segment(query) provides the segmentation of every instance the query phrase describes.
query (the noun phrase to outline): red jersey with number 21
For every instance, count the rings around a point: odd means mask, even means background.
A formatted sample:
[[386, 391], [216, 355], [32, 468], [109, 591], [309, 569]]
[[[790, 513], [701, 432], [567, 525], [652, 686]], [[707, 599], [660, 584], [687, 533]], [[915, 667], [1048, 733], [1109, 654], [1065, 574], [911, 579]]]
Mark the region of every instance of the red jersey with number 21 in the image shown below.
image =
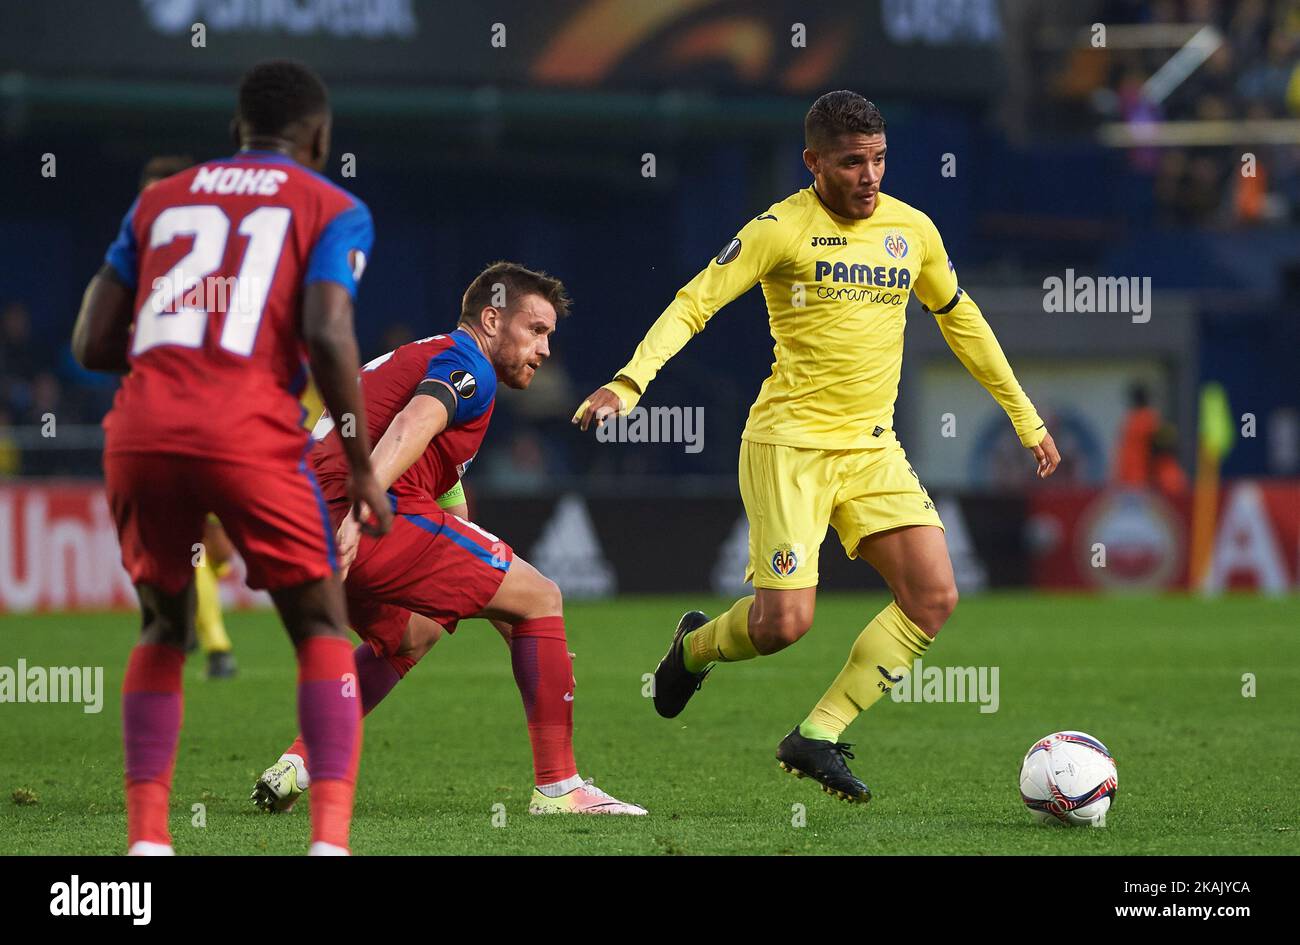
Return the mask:
[[267, 468], [300, 463], [311, 440], [302, 428], [303, 410], [298, 400], [307, 376], [300, 312], [304, 287], [312, 281], [335, 281], [354, 293], [373, 242], [373, 225], [366, 205], [319, 174], [277, 152], [243, 151], [227, 159], [205, 162], [146, 188], [133, 204], [105, 258], [120, 281], [135, 291], [135, 316], [129, 350], [130, 369], [104, 422], [107, 452], [144, 452], [213, 457]]

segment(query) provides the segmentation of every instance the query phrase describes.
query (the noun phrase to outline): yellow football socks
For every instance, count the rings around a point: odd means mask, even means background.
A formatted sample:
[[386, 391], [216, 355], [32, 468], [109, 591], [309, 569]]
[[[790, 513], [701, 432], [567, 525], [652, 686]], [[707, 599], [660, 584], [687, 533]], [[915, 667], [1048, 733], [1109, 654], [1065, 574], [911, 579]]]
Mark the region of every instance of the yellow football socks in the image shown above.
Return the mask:
[[195, 570], [196, 597], [195, 632], [203, 653], [227, 652], [232, 650], [232, 644], [226, 632], [222, 613], [218, 583], [218, 572], [206, 559]]
[[748, 630], [748, 616], [755, 598], [751, 595], [738, 601], [725, 613], [687, 634], [683, 642], [685, 666], [689, 672], [700, 673], [713, 661], [734, 662], [749, 660], [759, 655], [750, 638]]
[[828, 690], [799, 728], [804, 737], [836, 741], [852, 721], [901, 680], [903, 674], [910, 672], [914, 659], [923, 655], [930, 644], [930, 637], [906, 616], [895, 601], [891, 603], [870, 622], [854, 643], [847, 662]]

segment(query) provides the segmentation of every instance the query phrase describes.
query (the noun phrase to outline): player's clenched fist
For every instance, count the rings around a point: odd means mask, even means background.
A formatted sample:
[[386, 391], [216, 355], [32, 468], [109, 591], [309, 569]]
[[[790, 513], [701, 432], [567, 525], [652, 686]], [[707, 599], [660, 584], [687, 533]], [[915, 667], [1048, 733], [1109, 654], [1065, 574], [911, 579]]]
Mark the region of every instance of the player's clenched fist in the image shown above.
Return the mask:
[[[372, 473], [358, 473], [354, 471], [349, 479], [349, 497], [351, 501], [351, 511], [341, 522], [336, 533], [337, 556], [340, 580], [345, 580], [356, 555], [362, 533], [378, 536], [388, 532], [392, 523], [392, 512], [385, 493]], [[373, 512], [374, 522], [369, 521]]]
[[345, 580], [356, 555], [361, 535], [361, 526], [359, 521], [351, 515], [347, 515], [341, 523], [336, 533], [337, 557], [340, 580]]
[[349, 480], [349, 498], [351, 502], [351, 513], [348, 518], [357, 520], [360, 531], [376, 537], [387, 533], [391, 529], [393, 514], [386, 493], [370, 470], [360, 472], [353, 470]]
[[640, 393], [632, 384], [622, 380], [615, 380], [594, 391], [579, 407], [572, 419], [572, 423], [580, 425], [580, 429], [586, 432], [593, 418], [600, 425], [611, 416], [627, 413], [635, 406], [640, 397]]

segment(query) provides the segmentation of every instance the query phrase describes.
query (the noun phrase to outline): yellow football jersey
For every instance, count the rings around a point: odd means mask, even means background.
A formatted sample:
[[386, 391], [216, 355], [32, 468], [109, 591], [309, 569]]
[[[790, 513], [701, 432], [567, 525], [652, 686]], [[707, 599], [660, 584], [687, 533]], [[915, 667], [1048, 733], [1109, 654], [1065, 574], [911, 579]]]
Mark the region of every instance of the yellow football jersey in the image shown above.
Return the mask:
[[881, 192], [872, 216], [864, 220], [845, 219], [828, 210], [811, 186], [774, 205], [745, 225], [703, 272], [683, 287], [618, 374], [643, 392], [661, 368], [723, 306], [760, 282], [769, 314], [775, 361], [750, 412], [743, 436], [751, 441], [806, 448], [853, 449], [883, 446], [893, 442], [892, 421], [901, 367], [906, 305], [912, 293], [938, 319], [941, 331], [958, 357], [1004, 408], [1025, 446], [1037, 445], [1046, 432], [975, 303], [961, 289], [936, 227], [924, 213]]

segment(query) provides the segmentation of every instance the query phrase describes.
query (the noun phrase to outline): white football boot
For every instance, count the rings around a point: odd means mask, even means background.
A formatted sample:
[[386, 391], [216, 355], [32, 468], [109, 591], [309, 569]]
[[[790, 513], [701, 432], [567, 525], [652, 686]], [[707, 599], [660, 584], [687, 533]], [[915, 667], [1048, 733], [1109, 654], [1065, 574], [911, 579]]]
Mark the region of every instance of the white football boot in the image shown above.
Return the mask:
[[285, 755], [264, 771], [257, 781], [250, 798], [257, 806], [272, 813], [282, 813], [290, 811], [296, 801], [308, 788], [310, 780], [302, 759], [296, 755]]
[[649, 812], [638, 805], [618, 800], [594, 785], [591, 779], [587, 779], [582, 784], [570, 791], [557, 797], [548, 797], [535, 787], [531, 798], [528, 813], [534, 815], [556, 814], [645, 815]]

